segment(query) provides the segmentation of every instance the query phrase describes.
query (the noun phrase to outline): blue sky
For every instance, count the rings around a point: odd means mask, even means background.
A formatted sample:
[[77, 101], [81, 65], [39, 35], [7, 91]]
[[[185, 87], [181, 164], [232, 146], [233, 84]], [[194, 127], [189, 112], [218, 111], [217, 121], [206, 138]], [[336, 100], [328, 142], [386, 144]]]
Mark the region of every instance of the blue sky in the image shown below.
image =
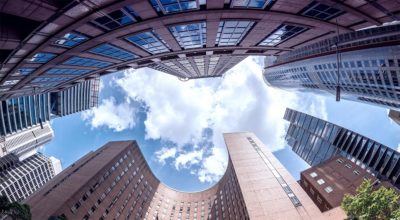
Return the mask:
[[224, 174], [227, 161], [227, 153], [222, 137], [223, 132], [248, 131], [254, 132], [269, 148], [297, 179], [301, 170], [306, 169], [307, 165], [288, 148], [284, 140], [285, 130], [287, 123], [282, 119], [286, 106], [323, 118], [364, 135], [396, 149], [400, 142], [400, 127], [388, 119], [386, 109], [365, 104], [347, 101], [336, 102], [334, 96], [326, 96], [309, 93], [295, 93], [268, 87], [262, 80], [262, 58], [253, 57], [245, 60], [236, 66], [223, 77], [215, 79], [202, 79], [185, 82], [179, 81], [176, 77], [150, 69], [129, 70], [108, 75], [102, 78], [99, 107], [80, 113], [53, 120], [52, 125], [56, 137], [41, 150], [46, 154], [57, 157], [61, 160], [63, 167], [67, 167], [82, 156], [110, 141], [119, 140], [137, 140], [142, 151], [156, 176], [170, 187], [184, 191], [199, 191], [210, 187]]

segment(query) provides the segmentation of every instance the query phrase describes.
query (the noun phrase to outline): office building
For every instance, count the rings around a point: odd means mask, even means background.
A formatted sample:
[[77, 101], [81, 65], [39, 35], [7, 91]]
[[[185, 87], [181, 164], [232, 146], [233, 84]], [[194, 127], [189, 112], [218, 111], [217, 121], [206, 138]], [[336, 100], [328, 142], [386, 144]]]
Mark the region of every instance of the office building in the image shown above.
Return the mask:
[[19, 132], [11, 135], [0, 137], [0, 147], [1, 149], [0, 154], [0, 158], [8, 154], [12, 153], [21, 159], [26, 158], [33, 151], [37, 151], [38, 148], [51, 141], [54, 136], [53, 130], [48, 122], [44, 122], [42, 126], [38, 125]]
[[301, 173], [300, 184], [321, 211], [327, 211], [333, 208], [340, 206], [345, 194], [349, 194], [353, 195], [356, 194], [356, 190], [364, 180], [368, 179], [373, 183], [378, 183], [377, 178], [350, 160], [341, 156], [336, 156], [331, 159], [321, 163], [306, 170]]
[[[48, 181], [61, 171], [60, 168], [61, 168], [60, 161], [55, 158], [51, 159], [39, 153], [33, 155], [22, 161], [18, 161], [16, 156], [12, 156], [13, 154], [8, 155], [5, 157], [13, 157], [13, 164], [3, 168], [0, 173], [0, 194], [7, 196], [10, 202], [18, 201], [22, 201], [45, 184]], [[0, 158], [1, 162], [5, 159]]]
[[38, 94], [34, 95], [8, 99], [1, 102], [0, 109], [0, 136], [4, 136], [16, 134], [21, 132], [29, 128], [34, 127], [39, 125], [42, 126], [46, 122], [50, 120], [50, 99], [49, 94]]
[[30, 205], [33, 219], [48, 219], [49, 217], [73, 219], [197, 219], [329, 219], [345, 218], [343, 211], [338, 208], [323, 215], [312, 201], [288, 172], [267, 149], [253, 133], [232, 133], [224, 135], [229, 154], [228, 165], [225, 173], [218, 183], [205, 191], [189, 193], [175, 190], [163, 184], [154, 176], [135, 141], [126, 141], [110, 142], [97, 150], [88, 154], [66, 169], [25, 201]]
[[56, 92], [52, 92], [50, 96], [51, 106], [51, 112], [54, 117], [60, 117], [90, 109], [98, 106], [98, 102], [99, 88], [100, 78], [98, 77], [96, 78], [79, 83], [69, 88]]
[[395, 150], [357, 133], [337, 125], [309, 115], [291, 109], [287, 109], [283, 118], [290, 123], [285, 139], [294, 152], [310, 165], [315, 166], [320, 164], [338, 155], [340, 155], [354, 162], [363, 169], [373, 174], [382, 181], [386, 180], [399, 189], [400, 177], [400, 153]]
[[279, 56], [272, 65], [265, 67], [264, 78], [267, 84], [275, 87], [292, 90], [331, 94], [349, 100], [372, 104], [392, 109], [400, 110], [400, 87], [399, 83], [400, 73], [400, 61], [399, 57], [400, 43], [400, 24], [396, 24], [360, 30], [355, 32], [341, 34], [335, 37], [302, 47]]
[[54, 91], [70, 87], [79, 82], [120, 70], [131, 68], [151, 67], [177, 76], [183, 79], [219, 76], [244, 57], [251, 55], [282, 55], [289, 51], [314, 42], [334, 36], [336, 31], [345, 33], [367, 27], [397, 20], [397, 13], [400, 7], [399, 2], [381, 0], [364, 2], [356, 1], [305, 1], [287, 0], [283, 1], [261, 0], [195, 0], [181, 1], [138, 0], [70, 1], [32, 1], [15, 0], [0, 2], [0, 15], [2, 16], [0, 42], [1, 51], [0, 62], [0, 101], [15, 96], [30, 95], [34, 90], [41, 93]]
[[400, 113], [399, 111], [391, 110], [390, 110], [388, 115], [391, 120], [392, 120], [399, 125], [400, 125]]

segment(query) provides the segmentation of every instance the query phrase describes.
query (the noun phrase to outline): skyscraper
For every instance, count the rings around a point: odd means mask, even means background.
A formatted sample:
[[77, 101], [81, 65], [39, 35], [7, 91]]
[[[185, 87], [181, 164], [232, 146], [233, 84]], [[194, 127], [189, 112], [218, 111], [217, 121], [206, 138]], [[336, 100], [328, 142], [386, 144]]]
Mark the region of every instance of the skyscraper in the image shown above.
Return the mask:
[[[61, 168], [60, 161], [54, 158], [51, 159], [39, 153], [33, 155], [22, 161], [15, 160], [16, 156], [14, 156], [13, 164], [2, 169], [0, 173], [0, 194], [7, 196], [10, 202], [18, 201], [22, 201], [45, 184], [48, 181], [61, 171], [60, 168]], [[6, 159], [0, 158], [0, 161], [4, 161]], [[12, 154], [5, 157], [13, 157]]]
[[179, 192], [164, 185], [154, 176], [139, 149], [135, 141], [126, 141], [110, 142], [97, 150], [88, 154], [69, 167], [30, 197], [26, 201], [31, 207], [33, 219], [47, 219], [52, 216], [73, 219], [107, 219], [112, 218], [135, 219], [278, 219], [335, 219], [344, 217], [343, 213], [339, 208], [323, 215], [288, 172], [257, 138], [253, 133], [232, 133], [223, 135], [229, 152], [228, 166], [225, 173], [219, 182], [206, 191], [191, 193]]
[[0, 137], [0, 149], [1, 147], [0, 157], [12, 153], [21, 159], [26, 157], [26, 155], [29, 155], [31, 151], [37, 150], [41, 146], [51, 141], [54, 136], [53, 130], [48, 122], [44, 122], [43, 126], [37, 125], [27, 129], [11, 135]]
[[400, 153], [395, 150], [350, 130], [315, 117], [290, 109], [286, 109], [284, 119], [290, 122], [290, 124], [285, 139], [292, 150], [311, 166], [315, 166], [336, 156], [340, 155], [354, 162], [362, 168], [376, 175], [378, 179], [390, 181], [395, 187], [399, 188], [400, 178]]
[[82, 80], [86, 80], [120, 70], [131, 68], [151, 67], [187, 79], [222, 75], [225, 71], [248, 55], [280, 55], [304, 45], [334, 36], [336, 31], [344, 33], [367, 27], [397, 20], [396, 14], [400, 7], [399, 2], [382, 0], [361, 2], [323, 1], [300, 1], [290, 0], [282, 1], [260, 0], [214, 0], [162, 1], [156, 0], [118, 1], [114, 0], [85, 2], [75, 1], [40, 1], [31, 2], [17, 0], [0, 2], [0, 11], [2, 18], [0, 43], [1, 49], [0, 64], [0, 101], [14, 96], [29, 95], [34, 91], [42, 93], [69, 87]]
[[51, 113], [56, 117], [60, 117], [90, 109], [90, 108], [98, 106], [98, 102], [99, 88], [100, 78], [98, 77], [96, 78], [79, 83], [69, 88], [56, 92], [51, 92]]
[[18, 133], [32, 127], [39, 125], [43, 125], [45, 122], [50, 120], [50, 105], [49, 103], [50, 99], [49, 94], [38, 94], [35, 95], [13, 98], [7, 100], [1, 101], [0, 110], [0, 136], [5, 136]]
[[389, 115], [388, 115], [390, 119], [391, 119], [399, 125], [400, 125], [400, 113], [399, 111], [391, 110], [389, 111]]
[[400, 74], [400, 60], [398, 56], [400, 48], [400, 24], [384, 26], [360, 30], [355, 32], [342, 34], [332, 38], [302, 47], [279, 56], [273, 65], [265, 66], [264, 76], [266, 83], [275, 87], [305, 91], [330, 93], [334, 95], [340, 94], [345, 99], [378, 105], [388, 108], [400, 110], [400, 86], [399, 82]]

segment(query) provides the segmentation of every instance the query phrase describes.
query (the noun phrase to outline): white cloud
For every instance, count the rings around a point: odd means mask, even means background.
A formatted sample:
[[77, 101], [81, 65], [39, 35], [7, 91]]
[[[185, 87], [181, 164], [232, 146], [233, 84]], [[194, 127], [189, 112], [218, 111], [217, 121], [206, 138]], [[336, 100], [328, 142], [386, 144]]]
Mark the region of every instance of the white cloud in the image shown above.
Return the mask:
[[116, 103], [115, 98], [111, 97], [112, 98], [102, 100], [102, 102], [99, 106], [86, 111], [81, 114], [82, 119], [88, 121], [92, 128], [97, 128], [103, 126], [105, 126], [115, 131], [121, 131], [126, 129], [131, 128], [135, 125], [135, 119], [136, 109], [131, 105], [129, 101], [124, 102], [120, 104]]
[[400, 152], [400, 144], [398, 144], [398, 146], [396, 150], [399, 152]]
[[165, 160], [169, 158], [174, 158], [176, 154], [177, 150], [177, 148], [175, 147], [171, 148], [163, 147], [161, 149], [155, 152], [155, 155], [159, 163], [163, 164], [163, 165], [165, 164]]
[[226, 155], [224, 151], [223, 151], [219, 148], [214, 147], [212, 150], [212, 154], [204, 159], [203, 163], [201, 167], [197, 172], [198, 177], [201, 182], [214, 182], [218, 181], [225, 172], [226, 168], [227, 155]]
[[[254, 132], [271, 150], [282, 149], [285, 145], [284, 136], [286, 132], [283, 117], [286, 107], [292, 108], [312, 114], [318, 117], [327, 118], [324, 96], [317, 96], [310, 98], [305, 98], [300, 94], [269, 87], [263, 82], [261, 60], [252, 58], [247, 58], [228, 72], [221, 78], [191, 80], [186, 82], [179, 81], [176, 77], [150, 69], [129, 70], [125, 72], [122, 78], [114, 80], [115, 84], [121, 88], [131, 100], [142, 102], [147, 108], [145, 124], [146, 139], [159, 139], [172, 141], [177, 144], [176, 150], [161, 152], [157, 158], [162, 165], [167, 158], [173, 158], [176, 169], [188, 168], [192, 174], [198, 175], [199, 180], [203, 182], [214, 182], [220, 178], [225, 171], [227, 163], [227, 153], [222, 134], [227, 132], [248, 131]], [[213, 147], [199, 147], [195, 144], [205, 140], [204, 131], [207, 127], [214, 132], [211, 140]], [[189, 143], [196, 146], [184, 151], [183, 146]]]
[[175, 168], [178, 170], [182, 168], [188, 168], [192, 165], [198, 164], [202, 159], [203, 155], [203, 150], [196, 150], [185, 153], [180, 153], [179, 156], [176, 157], [175, 162]]

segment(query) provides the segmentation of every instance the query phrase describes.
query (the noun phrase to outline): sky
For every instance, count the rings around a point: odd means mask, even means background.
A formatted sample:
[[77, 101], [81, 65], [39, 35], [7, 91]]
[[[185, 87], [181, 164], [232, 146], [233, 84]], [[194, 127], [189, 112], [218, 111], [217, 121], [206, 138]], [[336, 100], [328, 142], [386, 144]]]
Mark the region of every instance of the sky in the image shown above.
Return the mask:
[[99, 106], [87, 111], [52, 120], [51, 125], [55, 134], [54, 139], [40, 150], [45, 154], [60, 159], [64, 168], [70, 165], [88, 152], [93, 151], [110, 141], [123, 140], [136, 140], [153, 172], [161, 181], [170, 187], [182, 191], [201, 191], [214, 185], [224, 173], [227, 165], [227, 152], [223, 139], [222, 133], [247, 131], [254, 132], [275, 155], [297, 180], [300, 172], [309, 167], [287, 145], [284, 139], [288, 123], [282, 118], [287, 107], [327, 120], [366, 136], [395, 149], [400, 148], [400, 126], [391, 121], [387, 116], [387, 109], [371, 105], [343, 100], [336, 102], [333, 95], [287, 91], [275, 88], [268, 87], [262, 79], [263, 57], [249, 57], [234, 67], [220, 78], [198, 79], [184, 82], [171, 75], [148, 68], [126, 70], [108, 75], [101, 78]]

